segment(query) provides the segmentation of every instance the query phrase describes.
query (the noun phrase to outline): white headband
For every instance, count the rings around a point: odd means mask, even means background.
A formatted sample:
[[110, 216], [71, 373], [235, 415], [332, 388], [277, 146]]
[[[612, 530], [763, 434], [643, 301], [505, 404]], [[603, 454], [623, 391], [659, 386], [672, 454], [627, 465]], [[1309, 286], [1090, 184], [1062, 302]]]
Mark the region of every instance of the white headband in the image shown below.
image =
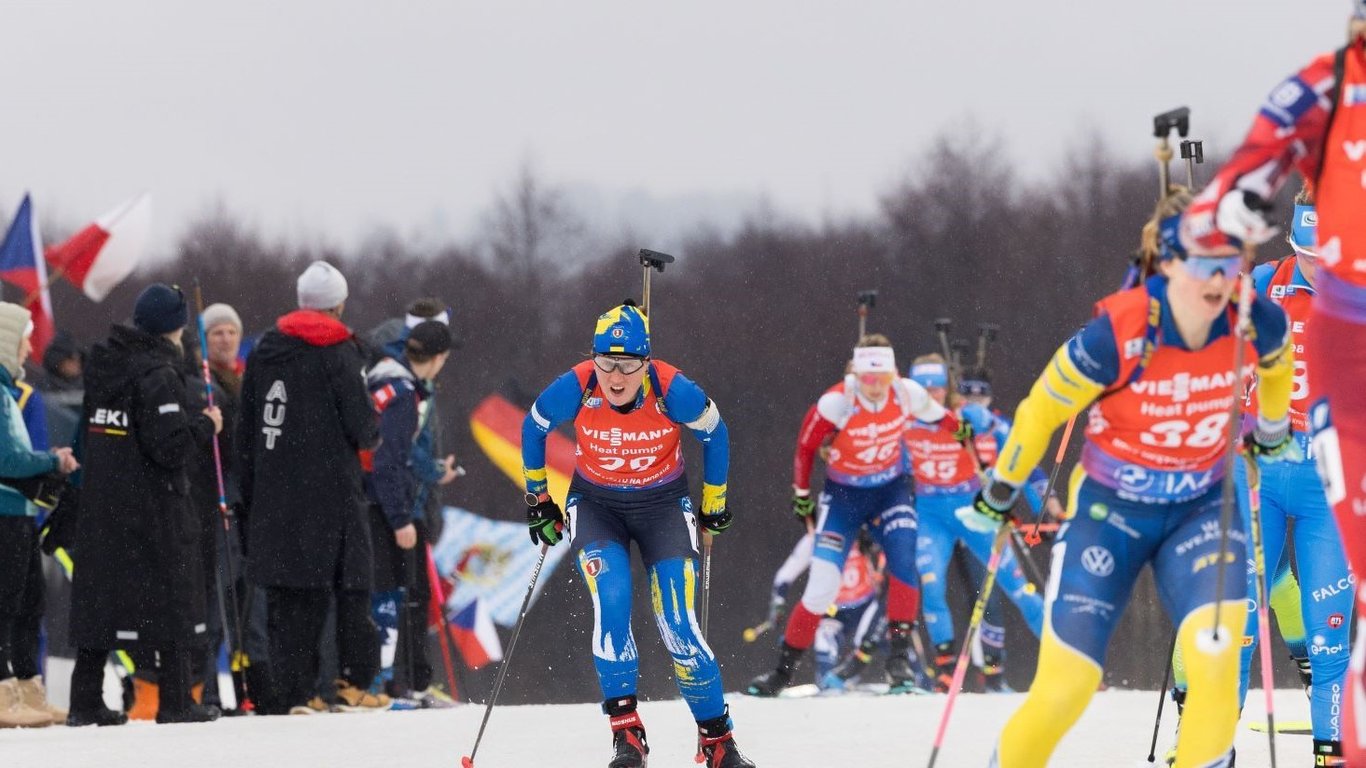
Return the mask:
[[895, 373], [897, 369], [893, 349], [889, 347], [862, 347], [854, 349], [853, 362], [853, 373]]

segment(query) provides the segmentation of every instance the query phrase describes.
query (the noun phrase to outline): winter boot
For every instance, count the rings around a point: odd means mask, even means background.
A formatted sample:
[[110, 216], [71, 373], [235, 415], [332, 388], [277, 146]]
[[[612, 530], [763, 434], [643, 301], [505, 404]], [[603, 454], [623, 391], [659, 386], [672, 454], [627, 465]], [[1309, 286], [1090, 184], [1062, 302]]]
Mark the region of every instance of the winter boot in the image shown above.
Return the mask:
[[392, 704], [390, 697], [382, 693], [375, 694], [357, 687], [343, 679], [337, 679], [335, 683], [337, 688], [337, 706], [344, 712], [380, 711], [389, 709]]
[[934, 665], [935, 675], [935, 693], [947, 693], [952, 683], [956, 658], [951, 642], [936, 644]]
[[40, 675], [26, 680], [18, 680], [19, 691], [24, 702], [30, 708], [48, 713], [54, 725], [65, 724], [68, 712], [52, 705], [48, 700], [44, 685], [43, 679]]
[[1343, 755], [1341, 742], [1314, 739], [1313, 743], [1314, 763], [1315, 767], [1328, 766], [1347, 766]]
[[1006, 681], [1003, 661], [998, 655], [984, 652], [981, 670], [983, 677], [983, 683], [984, 691], [988, 693], [1013, 693], [1014, 691]]
[[161, 724], [171, 724], [211, 722], [219, 719], [221, 712], [217, 706], [192, 703], [181, 710], [165, 711], [159, 711], [156, 716], [156, 723]]
[[705, 768], [755, 768], [755, 764], [743, 755], [739, 750], [732, 733], [733, 724], [728, 716], [728, 705], [725, 713], [718, 717], [698, 722], [699, 733], [698, 760]]
[[748, 686], [746, 691], [749, 695], [761, 697], [775, 697], [784, 689], [789, 686], [805, 650], [791, 646], [784, 642], [782, 646], [778, 663], [775, 668], [753, 679]]
[[10, 678], [0, 682], [0, 728], [30, 728], [45, 727], [52, 724], [52, 717], [47, 711], [34, 708], [26, 705], [16, 678]]
[[140, 677], [133, 677], [133, 684], [134, 693], [132, 706], [128, 711], [128, 719], [150, 721], [155, 720], [160, 706], [159, 686], [157, 682]]
[[637, 698], [633, 695], [605, 701], [603, 705], [603, 712], [609, 716], [609, 721], [613, 736], [613, 757], [607, 768], [645, 768], [649, 751], [645, 730], [637, 712]]
[[70, 710], [66, 720], [66, 725], [70, 727], [97, 726], [114, 726], [126, 724], [128, 718], [125, 713], [109, 709], [102, 706], [100, 708], [86, 711], [77, 709]]

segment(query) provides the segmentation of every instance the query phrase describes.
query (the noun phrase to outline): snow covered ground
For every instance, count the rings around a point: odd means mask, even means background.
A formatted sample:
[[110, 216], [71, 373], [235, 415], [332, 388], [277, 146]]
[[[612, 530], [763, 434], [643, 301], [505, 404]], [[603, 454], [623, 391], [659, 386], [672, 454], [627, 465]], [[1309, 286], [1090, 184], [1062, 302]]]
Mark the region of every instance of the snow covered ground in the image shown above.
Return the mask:
[[[0, 766], [81, 768], [244, 767], [330, 768], [337, 766], [456, 768], [472, 744], [484, 707], [465, 704], [453, 710], [224, 719], [212, 724], [165, 726], [137, 723], [115, 728], [51, 728], [29, 731], [0, 731]], [[924, 765], [945, 698], [938, 696], [871, 696], [762, 700], [737, 695], [730, 697], [739, 745], [762, 768], [912, 768]], [[594, 704], [496, 708], [476, 761], [477, 768], [601, 768], [606, 765], [610, 740], [605, 719]], [[1157, 693], [1112, 691], [1098, 694], [1084, 718], [1062, 744], [1051, 765], [1073, 768], [1145, 766]], [[985, 766], [998, 731], [1023, 696], [1017, 695], [967, 695], [959, 700], [938, 765], [950, 768]], [[695, 741], [694, 726], [681, 700], [643, 703], [640, 709], [651, 739], [653, 768], [691, 768]], [[1249, 719], [1262, 717], [1261, 691], [1252, 691], [1237, 740], [1240, 767], [1269, 765], [1266, 736], [1247, 729]], [[1311, 765], [1309, 736], [1279, 735], [1278, 756], [1282, 765]], [[1307, 719], [1307, 703], [1302, 691], [1277, 691], [1278, 720]], [[1174, 712], [1166, 709], [1160, 749], [1170, 744]]]

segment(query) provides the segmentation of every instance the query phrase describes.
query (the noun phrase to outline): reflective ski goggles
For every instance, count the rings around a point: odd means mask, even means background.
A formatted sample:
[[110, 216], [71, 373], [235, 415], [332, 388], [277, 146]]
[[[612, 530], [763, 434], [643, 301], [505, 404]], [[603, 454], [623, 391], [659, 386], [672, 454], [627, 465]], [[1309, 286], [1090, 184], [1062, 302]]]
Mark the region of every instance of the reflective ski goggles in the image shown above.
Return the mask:
[[1240, 272], [1243, 260], [1241, 255], [1224, 257], [1214, 257], [1192, 256], [1180, 260], [1182, 267], [1193, 278], [1199, 281], [1211, 280], [1216, 274], [1221, 274], [1226, 278], [1231, 280], [1236, 278]]
[[608, 373], [619, 372], [625, 375], [630, 375], [639, 371], [647, 362], [646, 358], [636, 357], [621, 357], [601, 355], [595, 355], [592, 359], [595, 367], [602, 373]]
[[860, 383], [866, 386], [873, 386], [879, 384], [889, 384], [894, 378], [894, 374], [887, 372], [866, 372], [857, 375]]

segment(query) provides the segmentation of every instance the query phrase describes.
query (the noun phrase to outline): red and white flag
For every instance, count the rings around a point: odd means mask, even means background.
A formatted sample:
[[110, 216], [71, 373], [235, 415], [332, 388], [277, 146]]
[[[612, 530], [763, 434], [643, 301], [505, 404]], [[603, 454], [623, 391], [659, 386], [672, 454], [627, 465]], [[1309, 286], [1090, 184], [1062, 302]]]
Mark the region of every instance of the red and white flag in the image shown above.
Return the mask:
[[46, 257], [54, 272], [58, 271], [93, 301], [102, 301], [112, 289], [136, 268], [145, 251], [151, 221], [151, 200], [149, 194], [143, 193], [112, 210], [79, 231], [68, 240], [47, 250]]
[[51, 302], [48, 286], [48, 277], [42, 257], [42, 242], [30, 197], [26, 194], [0, 246], [0, 279], [18, 288], [24, 304], [30, 311], [34, 329], [32, 338], [35, 357], [39, 362], [54, 333]]

